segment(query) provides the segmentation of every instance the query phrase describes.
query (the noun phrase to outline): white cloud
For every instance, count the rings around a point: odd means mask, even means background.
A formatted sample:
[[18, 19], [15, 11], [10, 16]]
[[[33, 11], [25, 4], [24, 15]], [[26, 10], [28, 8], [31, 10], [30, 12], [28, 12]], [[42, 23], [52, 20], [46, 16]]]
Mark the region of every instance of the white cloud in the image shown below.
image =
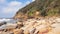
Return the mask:
[[[1, 4], [3, 3], [3, 5], [2, 6], [0, 6], [0, 10], [3, 14], [5, 14], [5, 15], [10, 15], [11, 14], [13, 17], [17, 11], [21, 8], [25, 6], [30, 3], [30, 1], [27, 1], [26, 3], [23, 3], [18, 1], [11, 1], [11, 2], [8, 2], [6, 0], [0, 0], [0, 2], [2, 2]], [[4, 3], [3, 2], [4, 2]]]
[[5, 3], [7, 1], [5, 0], [0, 0], [0, 3]]
[[29, 1], [28, 1], [24, 4], [29, 4], [31, 2]]
[[0, 0], [0, 2], [5, 2], [5, 0]]
[[4, 7], [3, 9], [3, 13], [7, 13], [5, 14], [11, 13], [15, 13], [16, 12], [21, 8], [30, 3], [28, 0], [24, 5], [22, 2], [15, 1], [11, 1], [13, 2], [7, 3], [7, 7]]
[[20, 9], [22, 6], [21, 7], [22, 3], [21, 2], [13, 1], [9, 3], [7, 3], [7, 7], [4, 7], [3, 9], [3, 13], [7, 13], [5, 14], [12, 13], [13, 11], [13, 13], [17, 11], [19, 7]]
[[12, 6], [17, 6], [22, 5], [22, 2], [13, 1], [8, 4], [8, 5], [14, 7]]
[[31, 0], [34, 1], [36, 0]]

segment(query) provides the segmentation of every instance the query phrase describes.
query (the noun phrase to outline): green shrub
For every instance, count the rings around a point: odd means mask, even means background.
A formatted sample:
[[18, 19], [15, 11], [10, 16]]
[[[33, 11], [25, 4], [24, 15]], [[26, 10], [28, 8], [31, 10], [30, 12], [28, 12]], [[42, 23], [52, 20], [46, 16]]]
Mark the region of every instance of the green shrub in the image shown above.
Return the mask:
[[52, 9], [47, 12], [48, 17], [49, 16], [58, 15], [59, 11], [56, 7], [55, 9]]

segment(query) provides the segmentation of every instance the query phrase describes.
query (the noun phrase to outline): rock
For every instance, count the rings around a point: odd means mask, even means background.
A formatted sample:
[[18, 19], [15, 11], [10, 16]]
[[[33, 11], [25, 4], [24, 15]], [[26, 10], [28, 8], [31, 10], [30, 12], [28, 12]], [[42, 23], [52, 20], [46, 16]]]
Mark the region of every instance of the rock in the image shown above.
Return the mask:
[[15, 34], [12, 32], [0, 32], [0, 34]]
[[38, 34], [47, 34], [50, 30], [51, 32], [51, 27], [48, 27], [40, 29]]
[[5, 30], [9, 31], [12, 30], [16, 28], [17, 24], [8, 24], [1, 26], [0, 29], [1, 30], [7, 31]]
[[28, 30], [24, 30], [24, 34], [30, 34]]
[[33, 28], [30, 30], [30, 34], [34, 34], [34, 33], [36, 29], [37, 28]]
[[23, 22], [17, 22], [17, 28], [19, 28], [23, 27]]
[[56, 26], [58, 27], [51, 29], [53, 30], [47, 33], [49, 34], [60, 34], [60, 27]]
[[6, 22], [0, 22], [0, 26], [2, 26], [3, 25], [8, 23]]
[[14, 34], [23, 34], [23, 30], [21, 29], [17, 29], [13, 30]]
[[57, 23], [60, 23], [60, 18], [57, 18], [55, 19]]
[[60, 19], [56, 18], [43, 19], [41, 18], [40, 20], [36, 19], [27, 19], [27, 20], [22, 22], [18, 22], [15, 24], [9, 24], [11, 23], [3, 25], [0, 27], [0, 33], [4, 34], [3, 33], [9, 34], [9, 33], [6, 32], [11, 32], [9, 31], [14, 32], [10, 34], [14, 34], [60, 34], [60, 25], [59, 21]]

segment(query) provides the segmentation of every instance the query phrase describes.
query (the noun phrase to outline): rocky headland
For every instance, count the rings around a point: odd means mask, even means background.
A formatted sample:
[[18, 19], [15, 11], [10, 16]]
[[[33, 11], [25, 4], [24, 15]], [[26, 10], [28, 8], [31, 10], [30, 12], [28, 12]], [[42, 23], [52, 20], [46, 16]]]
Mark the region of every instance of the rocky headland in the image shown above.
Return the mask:
[[[17, 20], [17, 22], [12, 24], [13, 23], [5, 23], [7, 22], [0, 23], [0, 34], [60, 34], [60, 0], [35, 0], [35, 1], [29, 4], [21, 9], [18, 10], [18, 11], [13, 18], [13, 19]], [[11, 19], [11, 21], [12, 21], [12, 20]]]

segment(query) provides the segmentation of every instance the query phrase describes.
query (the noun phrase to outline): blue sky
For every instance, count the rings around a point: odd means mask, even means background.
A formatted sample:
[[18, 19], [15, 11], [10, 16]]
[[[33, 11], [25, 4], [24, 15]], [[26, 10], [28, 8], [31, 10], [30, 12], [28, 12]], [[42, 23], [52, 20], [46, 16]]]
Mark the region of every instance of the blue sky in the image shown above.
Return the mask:
[[0, 18], [10, 18], [14, 16], [18, 10], [30, 3], [34, 1], [35, 0], [0, 0]]

